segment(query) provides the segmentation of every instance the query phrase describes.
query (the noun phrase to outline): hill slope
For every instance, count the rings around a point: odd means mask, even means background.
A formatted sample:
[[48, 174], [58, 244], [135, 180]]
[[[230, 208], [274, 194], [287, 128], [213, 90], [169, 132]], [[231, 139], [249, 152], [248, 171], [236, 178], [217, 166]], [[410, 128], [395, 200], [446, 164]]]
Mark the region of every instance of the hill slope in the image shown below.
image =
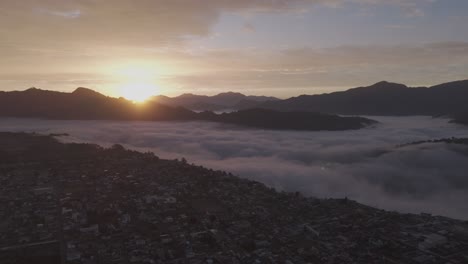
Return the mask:
[[242, 104], [249, 102], [250, 106], [255, 106], [262, 102], [273, 101], [279, 101], [280, 99], [274, 97], [260, 96], [247, 96], [241, 93], [228, 92], [222, 93], [212, 96], [189, 94], [184, 94], [176, 97], [156, 96], [152, 98], [153, 101], [173, 106], [178, 106], [197, 111], [216, 111], [229, 109], [236, 110], [243, 109]]
[[280, 101], [263, 103], [259, 107], [283, 111], [307, 111], [353, 115], [454, 115], [459, 113], [468, 112], [468, 104], [465, 99], [468, 98], [468, 80], [447, 83], [426, 88], [427, 87], [410, 88], [402, 84], [384, 82], [380, 82], [370, 86], [356, 88], [341, 92], [336, 92], [328, 94], [314, 95], [304, 95]]

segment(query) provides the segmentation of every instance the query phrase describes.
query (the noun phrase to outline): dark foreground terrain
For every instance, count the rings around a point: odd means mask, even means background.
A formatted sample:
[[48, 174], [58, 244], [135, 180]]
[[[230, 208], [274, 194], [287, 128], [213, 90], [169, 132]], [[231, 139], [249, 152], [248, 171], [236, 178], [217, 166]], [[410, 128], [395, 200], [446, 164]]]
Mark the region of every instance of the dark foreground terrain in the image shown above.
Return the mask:
[[88, 144], [60, 144], [53, 137], [27, 134], [0, 133], [0, 263], [238, 263], [468, 263], [468, 222], [427, 215], [402, 214], [375, 209], [347, 199], [324, 199], [306, 198], [297, 193], [278, 192], [259, 183], [239, 178], [227, 173], [187, 164], [185, 160], [163, 160], [150, 153], [142, 153], [126, 150], [118, 144], [108, 149]]

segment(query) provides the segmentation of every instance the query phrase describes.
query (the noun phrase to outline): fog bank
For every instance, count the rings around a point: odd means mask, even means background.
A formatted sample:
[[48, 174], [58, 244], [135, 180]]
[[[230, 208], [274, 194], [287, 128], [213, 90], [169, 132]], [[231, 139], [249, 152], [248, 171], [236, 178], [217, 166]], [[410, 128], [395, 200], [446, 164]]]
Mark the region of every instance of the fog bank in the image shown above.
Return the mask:
[[162, 158], [186, 158], [189, 162], [232, 172], [240, 176], [260, 181], [279, 190], [299, 191], [304, 194], [320, 197], [347, 197], [369, 205], [385, 209], [416, 213], [425, 212], [468, 220], [468, 147], [459, 145], [435, 144], [423, 144], [397, 148], [395, 145], [421, 140], [451, 137], [468, 137], [468, 128], [448, 123], [446, 119], [435, 119], [428, 117], [369, 117], [382, 123], [374, 127], [354, 131], [332, 132], [306, 132], [261, 130], [241, 128], [206, 122], [126, 122], [104, 121], [71, 121], [16, 119], [0, 119], [0, 131], [23, 131], [43, 133], [70, 133], [69, 137], [61, 138], [66, 141], [96, 143], [106, 146], [117, 143], [139, 150], [150, 150]]

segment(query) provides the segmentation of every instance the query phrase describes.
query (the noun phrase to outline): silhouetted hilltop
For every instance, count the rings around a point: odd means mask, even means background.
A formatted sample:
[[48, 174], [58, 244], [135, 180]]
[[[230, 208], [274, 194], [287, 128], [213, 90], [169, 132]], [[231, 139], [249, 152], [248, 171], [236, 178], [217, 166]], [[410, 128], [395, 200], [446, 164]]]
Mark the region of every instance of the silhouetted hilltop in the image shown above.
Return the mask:
[[40, 118], [63, 119], [131, 119], [132, 115], [132, 103], [128, 101], [108, 97], [87, 89], [80, 88], [71, 93], [67, 93], [43, 90], [32, 88], [25, 91], [4, 92], [0, 92], [0, 115], [7, 117], [31, 117]]
[[468, 112], [468, 104], [465, 102], [468, 97], [468, 80], [447, 83], [430, 87], [423, 87], [411, 88], [401, 84], [386, 82], [380, 82], [367, 87], [359, 87], [345, 91], [326, 94], [314, 95], [304, 95], [280, 101], [263, 103], [259, 107], [283, 111], [305, 111], [322, 112], [340, 114], [365, 115], [450, 115], [464, 112]]
[[79, 87], [73, 91], [72, 94], [76, 96], [80, 96], [93, 97], [99, 97], [101, 98], [106, 96], [102, 94], [88, 88], [80, 87]]
[[465, 125], [468, 125], [468, 113], [464, 113], [466, 114], [459, 114], [454, 116], [453, 120], [451, 120], [451, 122]]
[[[108, 97], [89, 89], [79, 88], [71, 93], [48, 91], [33, 88], [20, 92], [0, 92], [0, 116], [7, 117], [62, 119], [103, 120], [133, 120], [156, 121], [210, 121], [261, 128], [272, 129], [324, 130], [334, 130], [357, 129], [375, 123], [375, 121], [363, 118], [351, 117], [344, 117], [306, 112], [293, 112], [285, 113], [269, 110], [255, 109], [219, 115], [212, 113], [197, 113], [181, 107], [173, 107], [151, 101], [141, 104], [137, 104], [125, 99]], [[232, 94], [224, 94], [220, 97], [230, 97]]]
[[341, 116], [309, 112], [284, 112], [262, 109], [250, 109], [227, 113], [223, 113], [218, 115], [211, 113], [202, 113], [202, 119], [212, 121], [239, 125], [258, 128], [275, 129], [306, 130], [337, 130], [358, 129], [377, 123], [377, 122], [366, 118], [358, 117], [339, 117]]
[[225, 93], [221, 93], [217, 95], [211, 96], [200, 95], [190, 94], [183, 94], [179, 96], [175, 97], [169, 97], [161, 95], [159, 96], [155, 96], [151, 99], [154, 101], [172, 106], [178, 106], [197, 111], [216, 111], [228, 109], [238, 110], [244, 108], [238, 108], [238, 105], [243, 101], [247, 101], [251, 102], [250, 106], [258, 105], [260, 103], [268, 101], [276, 101], [281, 100], [275, 97], [259, 96], [247, 96], [241, 93], [229, 92]]

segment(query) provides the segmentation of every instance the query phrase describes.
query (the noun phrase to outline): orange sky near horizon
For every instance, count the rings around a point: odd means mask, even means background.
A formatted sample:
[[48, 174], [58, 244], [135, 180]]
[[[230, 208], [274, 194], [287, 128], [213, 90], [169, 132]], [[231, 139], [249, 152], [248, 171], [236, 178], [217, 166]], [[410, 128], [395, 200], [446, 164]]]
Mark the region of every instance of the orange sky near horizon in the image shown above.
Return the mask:
[[361, 86], [366, 86], [384, 80], [415, 86], [428, 86], [455, 80], [468, 79], [468, 33], [467, 20], [468, 2], [463, 0], [372, 0], [290, 0], [286, 1], [244, 0], [123, 0], [103, 1], [79, 0], [1, 0], [0, 5], [0, 90], [23, 90], [33, 86], [43, 89], [71, 92], [78, 87], [86, 87], [107, 95], [141, 101], [152, 95], [163, 94], [173, 96], [188, 93], [212, 95], [228, 91], [239, 92], [250, 95], [268, 95], [284, 98], [305, 94], [326, 93]]

